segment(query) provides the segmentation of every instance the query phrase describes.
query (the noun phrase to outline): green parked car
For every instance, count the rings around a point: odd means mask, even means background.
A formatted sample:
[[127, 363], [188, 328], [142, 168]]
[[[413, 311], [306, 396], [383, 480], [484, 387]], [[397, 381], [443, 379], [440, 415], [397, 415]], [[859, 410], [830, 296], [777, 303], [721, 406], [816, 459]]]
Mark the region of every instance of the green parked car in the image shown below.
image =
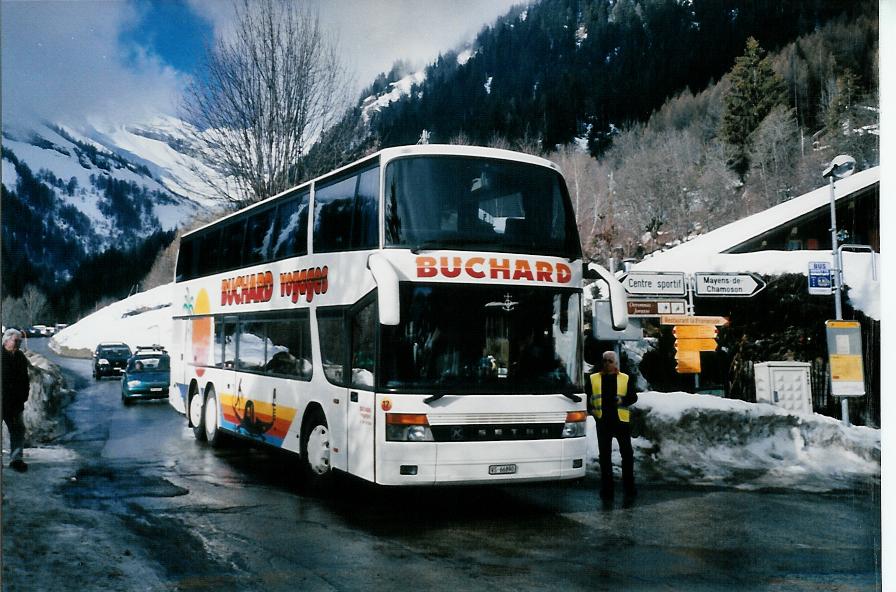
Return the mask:
[[170, 358], [166, 351], [160, 346], [153, 346], [139, 346], [136, 352], [128, 361], [127, 366], [121, 380], [121, 394], [122, 402], [127, 405], [136, 400], [143, 399], [168, 399], [170, 380]]

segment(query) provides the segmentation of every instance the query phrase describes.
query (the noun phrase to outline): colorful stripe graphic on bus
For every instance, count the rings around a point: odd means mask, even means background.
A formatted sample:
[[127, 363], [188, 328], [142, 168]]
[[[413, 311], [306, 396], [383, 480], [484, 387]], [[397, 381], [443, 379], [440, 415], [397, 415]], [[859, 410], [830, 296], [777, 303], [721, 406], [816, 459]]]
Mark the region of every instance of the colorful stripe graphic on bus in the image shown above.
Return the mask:
[[[192, 351], [193, 355], [192, 364], [196, 366], [196, 375], [202, 377], [206, 371], [203, 367], [209, 363], [209, 356], [212, 351], [212, 318], [207, 316], [192, 321], [191, 334]], [[211, 302], [207, 291], [203, 288], [199, 290], [193, 308], [193, 314], [202, 315], [211, 313]]]
[[221, 399], [222, 427], [232, 430], [238, 434], [256, 439], [275, 446], [281, 446], [296, 414], [296, 409], [276, 404], [276, 392], [274, 392], [274, 403], [269, 403], [245, 398], [240, 384], [237, 395], [222, 393]]

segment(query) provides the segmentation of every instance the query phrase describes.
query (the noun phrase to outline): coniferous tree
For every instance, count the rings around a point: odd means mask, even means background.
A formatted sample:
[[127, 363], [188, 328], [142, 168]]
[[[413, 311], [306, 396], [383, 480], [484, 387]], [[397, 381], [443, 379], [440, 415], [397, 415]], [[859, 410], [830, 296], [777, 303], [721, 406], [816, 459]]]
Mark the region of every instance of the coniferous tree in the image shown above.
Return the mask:
[[732, 148], [729, 160], [730, 167], [743, 178], [750, 166], [751, 135], [774, 107], [786, 103], [786, 88], [783, 82], [774, 71], [768, 58], [756, 39], [751, 37], [747, 39], [745, 55], [738, 57], [731, 73], [731, 84], [730, 89], [724, 100], [725, 108], [722, 118], [720, 137]]

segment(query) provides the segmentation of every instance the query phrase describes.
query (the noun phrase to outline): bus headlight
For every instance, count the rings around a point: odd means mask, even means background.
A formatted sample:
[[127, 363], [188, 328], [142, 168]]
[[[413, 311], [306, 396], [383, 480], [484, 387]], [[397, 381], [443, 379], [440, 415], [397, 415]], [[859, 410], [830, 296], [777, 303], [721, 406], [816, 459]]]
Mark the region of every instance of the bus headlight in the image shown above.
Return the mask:
[[426, 414], [408, 414], [386, 413], [386, 441], [393, 441], [417, 442], [430, 441], [434, 441], [433, 435], [428, 423]]
[[567, 413], [566, 423], [564, 425], [562, 433], [562, 438], [567, 438], [584, 437], [587, 414], [585, 411], [573, 411]]

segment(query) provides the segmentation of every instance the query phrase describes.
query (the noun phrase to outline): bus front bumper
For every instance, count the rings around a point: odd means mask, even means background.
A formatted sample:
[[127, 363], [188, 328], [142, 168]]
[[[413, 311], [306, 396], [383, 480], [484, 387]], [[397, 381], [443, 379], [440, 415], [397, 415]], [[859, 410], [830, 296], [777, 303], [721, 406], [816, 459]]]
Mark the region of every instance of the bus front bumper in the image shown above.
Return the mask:
[[388, 485], [480, 484], [567, 480], [585, 477], [586, 437], [562, 439], [498, 442], [382, 442], [377, 455], [376, 483]]

